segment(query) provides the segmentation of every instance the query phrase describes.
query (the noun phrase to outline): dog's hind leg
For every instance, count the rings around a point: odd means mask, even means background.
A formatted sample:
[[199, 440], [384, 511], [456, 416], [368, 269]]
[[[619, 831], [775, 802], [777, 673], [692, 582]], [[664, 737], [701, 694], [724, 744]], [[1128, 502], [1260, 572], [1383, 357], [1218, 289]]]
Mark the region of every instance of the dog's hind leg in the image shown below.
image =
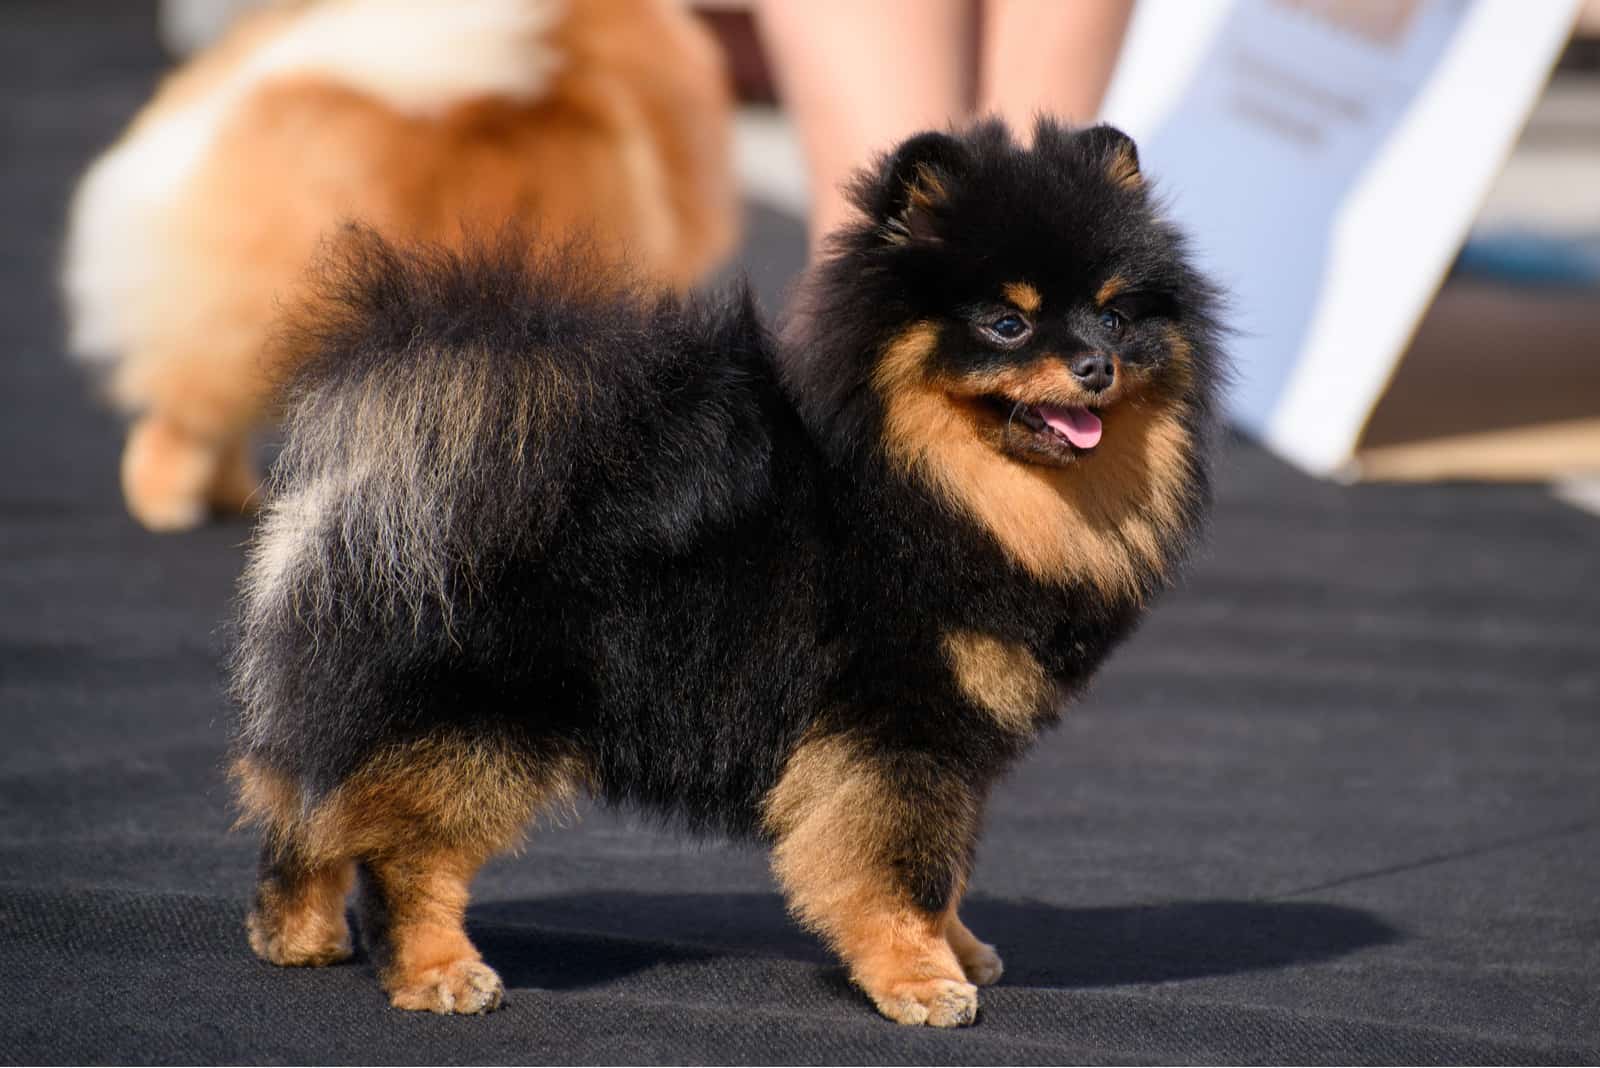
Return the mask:
[[236, 516], [250, 509], [260, 479], [252, 464], [243, 430], [230, 430], [219, 437], [198, 433], [179, 421], [155, 411], [140, 418], [130, 430], [123, 454], [121, 473], [124, 496], [129, 512], [146, 528], [156, 531], [180, 531], [202, 524], [211, 513]]
[[246, 923], [251, 949], [262, 959], [281, 966], [325, 966], [348, 959], [352, 953], [350, 932], [346, 916], [346, 901], [354, 882], [354, 864], [349, 859], [311, 866], [268, 841], [263, 847], [260, 870], [254, 903]]
[[175, 531], [199, 526], [215, 514], [237, 517], [252, 505], [260, 479], [249, 452], [250, 437], [265, 417], [271, 382], [264, 370], [260, 340], [270, 319], [270, 308], [241, 309], [224, 316], [215, 306], [235, 298], [230, 285], [198, 299], [207, 313], [183, 331], [183, 340], [142, 346], [120, 365], [111, 384], [113, 396], [127, 409], [141, 413], [130, 428], [121, 459], [121, 482], [127, 510], [144, 526], [155, 531]]
[[403, 854], [374, 858], [362, 864], [361, 912], [363, 935], [393, 1005], [402, 1009], [468, 1014], [491, 1011], [500, 1005], [504, 987], [498, 974], [485, 963], [463, 929], [469, 882], [481, 862], [475, 856], [447, 849], [416, 849]]
[[517, 827], [465, 827], [473, 810], [506, 801], [472, 786], [470, 770], [413, 747], [374, 763], [313, 807], [304, 806], [301, 791], [285, 778], [244, 760], [234, 770], [247, 816], [265, 829], [257, 888], [246, 924], [250, 947], [262, 959], [283, 966], [328, 965], [350, 957], [352, 944], [344, 909], [360, 856], [362, 933], [381, 980], [395, 1007], [447, 1013], [480, 1013], [498, 1007], [504, 990], [497, 974], [484, 963], [463, 929], [469, 879], [490, 853], [514, 840]]
[[502, 998], [503, 984], [470, 941], [463, 926], [471, 878], [492, 855], [515, 847], [536, 813], [570, 796], [583, 780], [582, 763], [569, 755], [534, 752], [489, 736], [440, 735], [386, 748], [368, 760], [320, 805], [311, 819], [322, 852], [357, 858], [361, 879], [359, 914], [363, 939], [393, 1006], [442, 1013], [482, 1013], [497, 1008]]
[[296, 782], [247, 756], [235, 763], [234, 778], [245, 820], [263, 827], [265, 838], [261, 876], [248, 926], [252, 948], [264, 958], [280, 964], [330, 964], [350, 951], [343, 904], [357, 867], [361, 875], [360, 916], [363, 940], [395, 1007], [447, 1013], [480, 1013], [499, 1006], [503, 989], [499, 977], [482, 960], [463, 928], [469, 881], [492, 855], [515, 846], [537, 811], [566, 800], [584, 781], [584, 763], [569, 753], [534, 752], [489, 736], [436, 735], [379, 749], [334, 789], [312, 800]]
[[257, 886], [246, 924], [250, 947], [260, 958], [282, 966], [323, 966], [347, 959], [352, 953], [345, 903], [354, 882], [354, 863], [346, 856], [326, 853], [313, 838], [314, 826], [307, 818], [302, 793], [288, 777], [246, 757], [234, 765], [233, 776], [244, 821], [260, 826], [263, 834]]

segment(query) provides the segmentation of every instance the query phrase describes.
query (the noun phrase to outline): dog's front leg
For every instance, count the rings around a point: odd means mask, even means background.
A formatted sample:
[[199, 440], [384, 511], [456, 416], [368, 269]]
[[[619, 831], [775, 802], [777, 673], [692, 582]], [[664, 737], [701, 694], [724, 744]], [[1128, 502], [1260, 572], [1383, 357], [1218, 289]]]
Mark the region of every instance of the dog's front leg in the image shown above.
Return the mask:
[[851, 977], [884, 1015], [900, 1023], [949, 1027], [973, 1023], [977, 1014], [977, 993], [950, 941], [956, 906], [971, 858], [982, 798], [931, 755], [914, 753], [873, 754], [841, 735], [810, 739], [797, 749], [767, 801], [767, 825], [775, 840], [774, 870], [798, 919], [826, 939], [848, 966]]

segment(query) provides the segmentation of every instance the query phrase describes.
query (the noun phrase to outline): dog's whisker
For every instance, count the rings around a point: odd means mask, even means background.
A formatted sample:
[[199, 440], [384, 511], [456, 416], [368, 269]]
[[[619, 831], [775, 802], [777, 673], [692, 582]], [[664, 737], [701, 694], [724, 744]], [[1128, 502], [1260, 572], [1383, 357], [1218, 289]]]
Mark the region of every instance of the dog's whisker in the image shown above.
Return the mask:
[[1024, 403], [1019, 400], [1014, 402], [1007, 419], [1005, 431], [1009, 435], [1013, 423], [1018, 413], [1024, 407]]

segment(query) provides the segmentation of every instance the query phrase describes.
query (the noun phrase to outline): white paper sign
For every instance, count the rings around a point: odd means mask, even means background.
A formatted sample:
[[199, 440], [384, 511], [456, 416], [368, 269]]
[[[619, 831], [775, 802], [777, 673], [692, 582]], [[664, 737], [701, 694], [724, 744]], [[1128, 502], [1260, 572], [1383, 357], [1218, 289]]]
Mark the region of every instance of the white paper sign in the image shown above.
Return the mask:
[[1105, 114], [1139, 141], [1143, 165], [1193, 236], [1202, 260], [1231, 291], [1240, 379], [1229, 401], [1233, 421], [1288, 459], [1317, 474], [1336, 473], [1350, 460], [1363, 426], [1456, 252], [1570, 31], [1580, 0], [1141, 0]]

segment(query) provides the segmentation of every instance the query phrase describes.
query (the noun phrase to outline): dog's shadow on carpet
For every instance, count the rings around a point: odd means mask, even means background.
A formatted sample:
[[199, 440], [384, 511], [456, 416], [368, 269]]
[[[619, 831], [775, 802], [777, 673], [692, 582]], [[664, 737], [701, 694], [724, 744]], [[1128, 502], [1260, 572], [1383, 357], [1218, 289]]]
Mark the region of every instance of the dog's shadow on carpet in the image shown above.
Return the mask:
[[[1329, 960], [1400, 939], [1400, 933], [1371, 912], [1330, 904], [1219, 900], [1147, 906], [1075, 908], [974, 896], [962, 906], [963, 919], [978, 936], [996, 945], [1005, 961], [1007, 984], [1051, 988], [1090, 988], [1209, 977]], [[790, 920], [778, 895], [607, 892], [483, 903], [473, 907], [468, 923], [474, 941], [512, 987], [567, 989], [603, 984], [649, 968], [735, 956], [836, 965], [825, 949]]]

